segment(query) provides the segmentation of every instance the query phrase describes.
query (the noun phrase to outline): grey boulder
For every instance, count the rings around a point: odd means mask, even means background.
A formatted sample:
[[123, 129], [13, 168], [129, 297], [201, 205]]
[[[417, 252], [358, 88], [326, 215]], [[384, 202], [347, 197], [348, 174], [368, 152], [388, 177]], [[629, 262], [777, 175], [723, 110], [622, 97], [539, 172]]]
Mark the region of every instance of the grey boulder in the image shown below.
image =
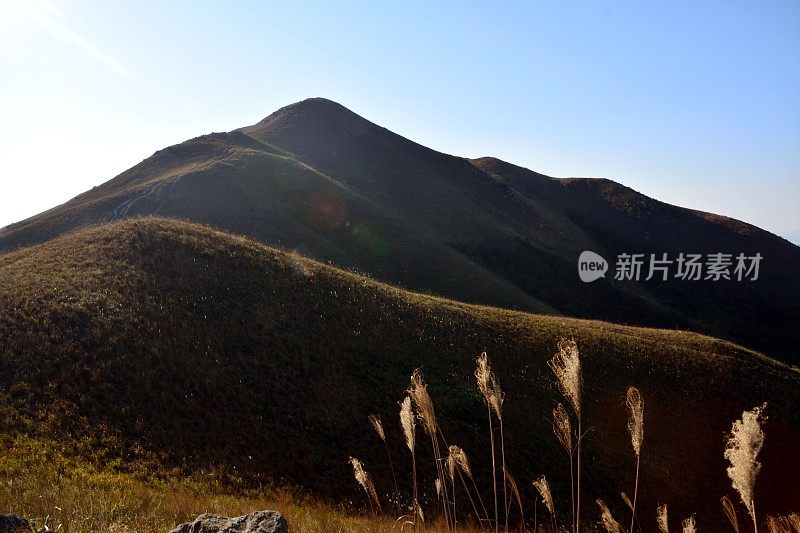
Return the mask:
[[12, 514], [10, 515], [4, 515], [0, 514], [0, 533], [29, 533], [33, 530], [29, 521], [25, 519]]
[[193, 522], [181, 524], [169, 533], [288, 533], [288, 524], [281, 513], [267, 510], [255, 512], [235, 518], [230, 518], [212, 514], [203, 514], [197, 517]]

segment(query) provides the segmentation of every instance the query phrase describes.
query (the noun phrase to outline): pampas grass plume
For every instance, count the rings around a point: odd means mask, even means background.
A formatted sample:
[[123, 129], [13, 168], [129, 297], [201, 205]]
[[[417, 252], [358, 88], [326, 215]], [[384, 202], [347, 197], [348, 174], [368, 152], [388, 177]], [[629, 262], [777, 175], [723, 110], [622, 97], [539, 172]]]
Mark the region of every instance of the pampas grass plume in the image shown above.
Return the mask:
[[668, 510], [666, 504], [659, 504], [657, 508], [657, 522], [660, 533], [669, 533], [668, 516]]
[[727, 438], [724, 456], [730, 463], [727, 472], [732, 482], [733, 489], [737, 490], [754, 523], [757, 532], [754, 490], [756, 478], [761, 468], [761, 464], [757, 459], [764, 442], [765, 436], [760, 424], [764, 421], [763, 411], [766, 407], [766, 402], [764, 404], [749, 411], [743, 412], [742, 418], [733, 422], [731, 434]]
[[553, 412], [553, 430], [558, 440], [567, 452], [567, 453], [572, 454], [572, 433], [570, 420], [566, 408], [559, 402]]
[[607, 533], [623, 533], [623, 530], [621, 526], [613, 517], [609, 509], [602, 499], [597, 499], [596, 502], [601, 511], [601, 519], [600, 523]]
[[375, 487], [370, 475], [363, 467], [363, 463], [359, 460], [350, 456], [349, 461], [353, 467], [355, 480], [360, 484], [367, 494], [370, 501], [375, 503], [380, 510], [380, 504]]
[[739, 533], [739, 528], [737, 515], [733, 504], [728, 496], [723, 496], [720, 501], [723, 509], [724, 513], [730, 522], [735, 532], [735, 533]]
[[580, 359], [577, 344], [574, 339], [562, 339], [557, 346], [557, 352], [553, 358], [548, 363], [557, 378], [558, 385], [562, 393], [569, 401], [578, 416], [580, 416], [581, 408], [581, 389], [582, 379]]
[[427, 386], [424, 381], [420, 369], [415, 369], [411, 376], [411, 384], [407, 392], [416, 407], [419, 417], [426, 432], [434, 440], [437, 436], [437, 423], [433, 403], [431, 398], [427, 391]]
[[384, 429], [382, 423], [380, 419], [377, 415], [371, 414], [368, 417], [371, 424], [382, 441], [386, 442], [386, 439]]
[[467, 456], [461, 448], [455, 445], [450, 445], [448, 457], [446, 462], [451, 480], [455, 479], [456, 468], [460, 469], [465, 474], [472, 479], [472, 473]]
[[406, 396], [401, 404], [400, 417], [401, 424], [404, 434], [406, 443], [409, 450], [413, 452], [415, 447], [415, 424], [410, 397]]
[[533, 485], [537, 490], [542, 498], [544, 502], [546, 507], [551, 514], [555, 514], [554, 507], [554, 503], [551, 492], [549, 484], [545, 476], [543, 474], [540, 478], [533, 481]]
[[632, 446], [637, 457], [640, 455], [643, 438], [643, 402], [641, 394], [635, 387], [628, 387], [626, 404], [630, 412], [628, 423], [628, 428], [631, 438]]

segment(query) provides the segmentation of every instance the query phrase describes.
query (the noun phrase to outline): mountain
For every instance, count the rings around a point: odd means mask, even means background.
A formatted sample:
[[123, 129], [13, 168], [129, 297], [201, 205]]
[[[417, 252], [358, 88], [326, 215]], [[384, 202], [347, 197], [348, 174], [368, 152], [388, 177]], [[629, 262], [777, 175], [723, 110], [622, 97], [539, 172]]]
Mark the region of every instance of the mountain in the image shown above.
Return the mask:
[[[131, 169], [60, 206], [0, 230], [0, 251], [39, 243], [86, 225], [145, 215], [165, 216], [198, 222], [246, 236], [403, 287], [468, 302], [543, 313], [607, 320], [626, 324], [686, 329], [728, 339], [794, 364], [800, 362], [800, 331], [795, 324], [800, 312], [800, 247], [744, 222], [661, 203], [607, 179], [552, 178], [493, 158], [468, 159], [436, 152], [384, 129], [329, 100], [314, 98], [282, 108], [255, 125], [227, 133], [210, 134], [161, 150]], [[625, 253], [676, 259], [680, 253], [762, 255], [758, 280], [687, 281], [678, 279], [645, 281], [647, 264], [639, 281], [614, 280], [614, 259]], [[583, 284], [577, 274], [578, 257], [584, 249], [599, 253], [612, 264], [605, 278]]]
[[[639, 387], [644, 399], [644, 429], [638, 515], [648, 531], [658, 503], [668, 503], [672, 518], [694, 515], [705, 531], [723, 531], [726, 523], [718, 502], [725, 493], [735, 500], [723, 458], [724, 436], [744, 410], [767, 402], [766, 438], [756, 490], [759, 512], [764, 516], [800, 508], [800, 467], [795, 454], [800, 444], [800, 371], [730, 343], [693, 333], [620, 326], [602, 322], [523, 313], [461, 303], [410, 292], [242, 238], [184, 222], [147, 218], [88, 228], [46, 243], [0, 256], [0, 427], [4, 435], [19, 433], [56, 440], [66, 449], [135, 471], [139, 464], [152, 471], [177, 469], [189, 476], [217, 472], [230, 482], [252, 488], [262, 483], [288, 483], [320, 496], [362, 502], [346, 458], [351, 455], [364, 459], [382, 493], [390, 491], [391, 479], [382, 442], [372, 432], [366, 415], [380, 413], [402, 492], [408, 493], [410, 457], [397, 422], [398, 405], [415, 367], [423, 370], [445, 438], [464, 447], [485, 497], [491, 492], [485, 406], [474, 384], [475, 357], [486, 349], [505, 393], [504, 416], [507, 459], [529, 507], [534, 504], [530, 481], [544, 472], [553, 483], [559, 509], [569, 509], [569, 462], [551, 430], [551, 411], [560, 397], [547, 364], [562, 336], [576, 339], [581, 352], [584, 381], [584, 491], [586, 520], [597, 520], [593, 499], [603, 497], [620, 517], [627, 513], [619, 498], [620, 491], [632, 493], [635, 462], [626, 427], [625, 393], [629, 384]], [[422, 486], [433, 507], [433, 462], [421, 430], [417, 458]]]

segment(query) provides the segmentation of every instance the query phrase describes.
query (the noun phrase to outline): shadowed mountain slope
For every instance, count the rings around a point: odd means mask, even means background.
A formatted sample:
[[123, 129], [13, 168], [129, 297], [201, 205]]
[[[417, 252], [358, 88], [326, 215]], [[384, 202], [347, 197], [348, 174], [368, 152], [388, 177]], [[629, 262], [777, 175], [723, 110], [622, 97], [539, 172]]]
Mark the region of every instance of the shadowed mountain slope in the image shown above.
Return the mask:
[[[85, 225], [143, 215], [159, 215], [198, 221], [411, 289], [467, 301], [515, 309], [609, 320], [624, 323], [695, 330], [735, 341], [793, 363], [799, 361], [800, 331], [793, 325], [800, 310], [800, 248], [769, 233], [739, 221], [664, 204], [611, 181], [600, 179], [554, 179], [490, 157], [472, 160], [436, 152], [384, 129], [329, 100], [315, 98], [284, 107], [255, 125], [231, 132], [203, 136], [161, 151], [117, 177], [52, 210], [0, 230], [0, 251], [37, 243]], [[758, 281], [614, 281], [614, 259], [620, 253], [664, 254], [673, 259], [680, 253], [763, 255]], [[607, 277], [586, 285], [577, 278], [577, 256], [586, 249], [601, 253], [612, 265]]]
[[[381, 414], [402, 490], [407, 493], [409, 456], [397, 422], [398, 404], [413, 368], [422, 367], [445, 437], [468, 452], [480, 487], [490, 490], [485, 408], [474, 384], [474, 358], [487, 349], [506, 395], [504, 407], [508, 464], [522, 486], [526, 503], [532, 506], [531, 479], [545, 472], [552, 481], [560, 510], [569, 507], [569, 464], [551, 431], [551, 411], [559, 397], [547, 362], [563, 335], [576, 338], [584, 361], [584, 421], [591, 429], [584, 444], [586, 503], [600, 497], [610, 501], [618, 516], [626, 516], [618, 492], [632, 490], [634, 461], [626, 428], [625, 392], [628, 385], [640, 387], [646, 406], [639, 517], [651, 521], [658, 503], [669, 503], [671, 517], [695, 516], [705, 530], [723, 530], [724, 520], [717, 498], [731, 492], [723, 458], [724, 435], [741, 412], [767, 401], [766, 441], [757, 489], [759, 511], [765, 515], [796, 510], [800, 505], [800, 469], [795, 452], [800, 444], [800, 375], [796, 370], [730, 343], [695, 334], [619, 326], [601, 322], [542, 316], [464, 304], [409, 292], [243, 239], [187, 223], [157, 219], [142, 219], [95, 227], [0, 257], [0, 422], [3, 431], [58, 438], [66, 447], [133, 466], [138, 463], [180, 468], [188, 473], [221, 471], [241, 486], [283, 480], [322, 496], [360, 498], [346, 458], [351, 454], [364, 460], [383, 495], [392, 483], [382, 445], [372, 433], [366, 418], [371, 412]], [[422, 438], [418, 460], [427, 501], [433, 502], [433, 463]], [[595, 510], [586, 504], [586, 520], [596, 520]]]

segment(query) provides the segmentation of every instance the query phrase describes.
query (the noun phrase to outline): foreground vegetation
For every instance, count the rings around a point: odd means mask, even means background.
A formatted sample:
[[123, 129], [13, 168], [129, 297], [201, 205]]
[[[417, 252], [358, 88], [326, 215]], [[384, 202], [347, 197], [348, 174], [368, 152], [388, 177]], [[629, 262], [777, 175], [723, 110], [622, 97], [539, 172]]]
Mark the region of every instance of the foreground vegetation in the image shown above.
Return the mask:
[[[59, 442], [19, 436], [12, 438], [5, 436], [0, 441], [0, 510], [29, 517], [36, 526], [61, 531], [163, 532], [206, 511], [233, 517], [260, 509], [277, 509], [286, 516], [294, 532], [348, 531], [353, 532], [423, 530], [434, 531], [567, 531], [559, 527], [551, 489], [545, 475], [531, 482], [538, 492], [534, 505], [541, 505], [541, 514], [525, 520], [522, 501], [515, 479], [503, 466], [500, 483], [512, 494], [521, 514], [513, 519], [509, 530], [510, 502], [504, 497], [503, 508], [504, 527], [497, 514], [498, 494], [495, 485], [493, 519], [480, 497], [467, 456], [458, 446], [449, 445], [447, 457], [442, 454], [438, 480], [449, 476], [452, 492], [440, 492], [445, 513], [426, 518], [416, 500], [416, 481], [409, 513], [395, 517], [391, 512], [402, 499], [396, 488], [385, 503], [388, 512], [384, 515], [374, 482], [358, 460], [351, 458], [358, 483], [365, 489], [371, 512], [366, 516], [358, 513], [358, 503], [333, 505], [313, 499], [294, 489], [261, 487], [235, 491], [210, 473], [184, 478], [176, 471], [130, 473], [114, 465], [68, 455]], [[759, 530], [755, 515], [754, 485], [760, 469], [758, 455], [764, 443], [762, 407], [744, 413], [728, 437], [725, 455], [732, 465], [727, 470], [753, 522], [755, 532]], [[399, 412], [406, 443], [414, 455], [417, 421], [438, 440], [441, 435], [427, 387], [418, 371], [414, 373], [407, 396]], [[555, 357], [553, 366], [568, 398], [580, 401], [580, 367], [576, 349], [566, 344], [566, 359]], [[478, 360], [476, 379], [491, 412], [500, 416], [504, 395], [484, 353]], [[642, 399], [635, 388], [628, 389], [629, 433], [638, 464], [644, 432]], [[656, 517], [643, 518], [645, 525], [636, 522], [637, 477], [632, 504], [623, 491], [622, 497], [631, 512], [631, 527], [646, 531], [655, 527], [646, 520], [657, 522], [660, 533], [670, 532], [667, 505], [659, 505]], [[554, 411], [553, 431], [572, 457], [576, 451], [570, 419], [560, 403]], [[761, 530], [771, 533], [800, 532], [800, 514], [762, 518]], [[625, 529], [601, 499], [597, 500], [600, 527], [608, 533], [625, 533]], [[456, 511], [456, 474], [475, 512], [474, 516], [464, 512], [461, 519]], [[720, 501], [733, 530], [739, 533], [739, 507], [726, 496]], [[694, 533], [697, 526], [693, 515], [681, 521], [679, 532]], [[378, 436], [386, 443], [384, 426], [378, 417], [369, 417]], [[576, 510], [581, 509], [579, 503], [573, 507], [571, 529], [583, 531], [585, 526], [578, 528]], [[479, 511], [466, 478], [470, 480], [484, 514]]]
[[182, 478], [174, 472], [166, 477], [161, 473], [156, 477], [146, 474], [136, 475], [64, 454], [58, 442], [19, 437], [3, 439], [0, 454], [0, 510], [32, 519], [39, 528], [46, 526], [53, 530], [69, 533], [108, 531], [113, 532], [164, 533], [180, 523], [190, 521], [197, 515], [208, 512], [231, 516], [237, 516], [258, 510], [277, 509], [285, 515], [293, 531], [319, 533], [335, 531], [362, 532], [388, 530], [395, 527], [395, 520], [364, 517], [345, 504], [335, 506], [318, 501], [290, 488], [235, 491], [201, 474], [192, 478]]
[[[411, 454], [412, 488], [410, 503], [403, 504], [403, 497], [396, 489], [385, 503], [409, 511], [398, 520], [416, 530], [425, 528], [426, 519], [418, 500], [416, 448], [418, 424], [431, 440], [436, 475], [435, 480], [436, 494], [441, 506], [438, 516], [446, 531], [458, 531], [464, 523], [489, 531], [519, 531], [570, 531], [577, 533], [587, 530], [587, 524], [581, 520], [581, 445], [588, 432], [581, 432], [583, 387], [581, 358], [575, 340], [562, 339], [554, 356], [548, 363], [555, 375], [557, 386], [572, 409], [571, 413], [559, 402], [553, 412], [553, 434], [568, 454], [570, 466], [570, 525], [567, 529], [558, 518], [550, 485], [545, 475], [531, 481], [543, 505], [549, 515], [540, 524], [538, 514], [526, 521], [525, 510], [516, 479], [506, 467], [503, 422], [504, 393], [484, 351], [478, 358], [475, 374], [477, 388], [483, 396], [488, 412], [493, 507], [484, 503], [473, 476], [468, 457], [458, 445], [448, 445], [436, 415], [434, 404], [419, 369], [413, 372], [399, 414], [405, 442]], [[766, 439], [763, 428], [767, 403], [742, 413], [741, 419], [733, 422], [731, 432], [725, 439], [724, 457], [729, 463], [727, 473], [745, 511], [745, 520], [751, 520], [753, 531], [765, 530], [771, 533], [800, 533], [800, 512], [779, 516], [757, 517], [756, 481], [762, 466], [758, 459]], [[620, 494], [630, 513], [629, 533], [657, 527], [661, 533], [670, 533], [670, 518], [667, 504], [659, 504], [655, 515], [637, 520], [636, 507], [639, 490], [640, 459], [644, 437], [644, 401], [639, 390], [632, 386], [627, 389], [626, 407], [628, 411], [627, 428], [636, 465], [632, 499], [623, 490]], [[364, 490], [371, 513], [379, 515], [383, 513], [380, 497], [372, 478], [359, 459], [351, 458], [355, 480]], [[615, 517], [604, 500], [598, 497], [599, 524], [606, 533], [625, 533], [626, 529]], [[721, 507], [735, 533], [739, 533], [740, 513], [728, 495], [720, 498]], [[683, 533], [696, 533], [697, 524], [693, 514], [679, 522]], [[386, 446], [385, 429], [379, 417], [370, 414], [369, 421]], [[473, 506], [458, 514], [456, 507], [459, 492]], [[499, 511], [498, 476], [502, 485], [502, 507]], [[512, 517], [512, 498], [517, 506], [518, 514]], [[499, 431], [499, 442], [492, 424], [494, 417]], [[387, 457], [394, 477], [391, 455], [387, 446]], [[502, 467], [497, 468], [497, 446]]]

